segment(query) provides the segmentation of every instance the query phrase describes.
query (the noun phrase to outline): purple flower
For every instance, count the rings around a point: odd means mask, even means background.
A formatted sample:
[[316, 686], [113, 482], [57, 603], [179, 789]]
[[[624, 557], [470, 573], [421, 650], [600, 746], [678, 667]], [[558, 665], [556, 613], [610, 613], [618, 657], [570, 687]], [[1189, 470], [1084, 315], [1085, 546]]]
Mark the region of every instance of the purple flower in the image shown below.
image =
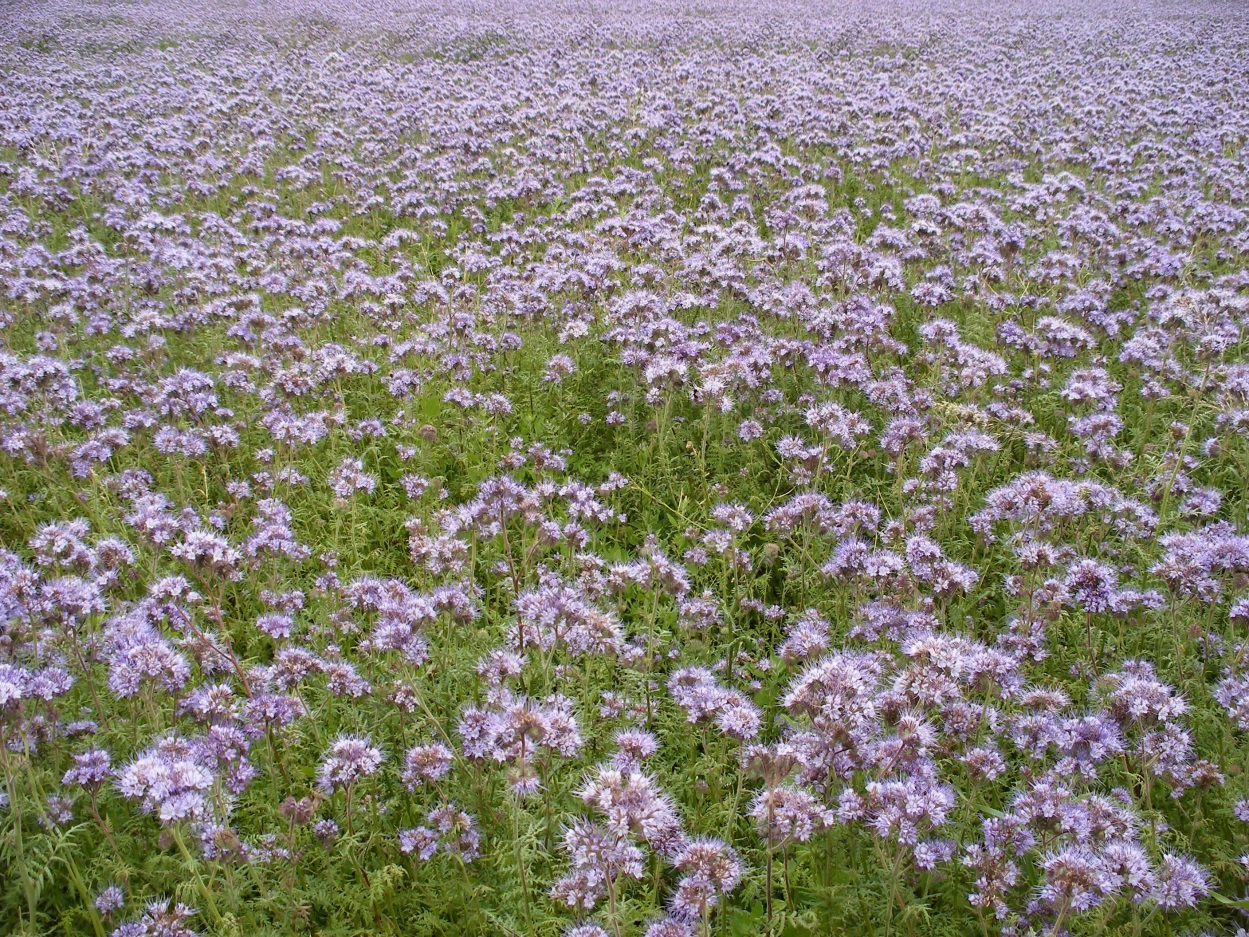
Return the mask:
[[329, 480], [330, 489], [336, 497], [344, 500], [349, 499], [359, 491], [369, 495], [375, 490], [377, 483], [376, 479], [364, 471], [363, 461], [357, 459], [345, 459], [330, 475]]
[[162, 741], [136, 758], [118, 772], [117, 787], [124, 796], [139, 801], [144, 812], [155, 812], [163, 823], [176, 823], [183, 820], [196, 820], [205, 817], [209, 811], [208, 793], [214, 784], [214, 774], [204, 763], [207, 753], [195, 745], [175, 736]]
[[414, 854], [422, 861], [429, 861], [439, 850], [456, 856], [466, 863], [474, 861], [478, 854], [480, 838], [474, 819], [467, 813], [458, 809], [453, 803], [446, 803], [430, 811], [427, 818], [427, 825], [400, 831], [398, 835], [401, 853]]
[[553, 900], [568, 907], [583, 911], [591, 910], [611, 891], [617, 889], [623, 880], [629, 878], [638, 879], [642, 877], [644, 868], [642, 851], [625, 837], [583, 820], [575, 820], [564, 829], [561, 847], [569, 855], [570, 871], [556, 882], [550, 893]]
[[1121, 880], [1107, 869], [1100, 857], [1083, 846], [1071, 846], [1044, 857], [1041, 864], [1045, 876], [1040, 896], [1060, 914], [1070, 911], [1081, 912], [1097, 906], [1111, 899], [1121, 886]]
[[1208, 876], [1204, 869], [1188, 857], [1167, 853], [1157, 867], [1153, 897], [1163, 910], [1175, 910], [1193, 907], [1210, 892]]
[[378, 769], [384, 759], [381, 750], [373, 746], [370, 737], [345, 735], [339, 737], [331, 746], [318, 771], [318, 787], [329, 795], [340, 787], [349, 787], [361, 779], [373, 775]]
[[118, 885], [109, 885], [100, 891], [95, 897], [94, 904], [97, 910], [107, 918], [124, 906], [126, 900], [124, 890]]
[[690, 839], [674, 859], [675, 867], [683, 873], [670, 903], [674, 916], [695, 920], [703, 917], [718, 903], [719, 899], [733, 891], [744, 875], [745, 870], [735, 851], [721, 840], [709, 837]]
[[145, 909], [141, 917], [121, 925], [112, 932], [112, 937], [198, 937], [197, 933], [191, 929], [187, 921], [197, 913], [185, 904], [175, 903], [169, 899], [152, 901]]
[[416, 746], [408, 750], [405, 755], [402, 779], [410, 790], [414, 790], [425, 781], [436, 781], [451, 770], [454, 755], [452, 751], [440, 743], [431, 743]]
[[73, 756], [74, 766], [66, 771], [62, 779], [62, 784], [73, 784], [88, 788], [98, 788], [113, 775], [110, 755], [106, 750], [92, 749]]
[[826, 809], [809, 790], [783, 785], [763, 789], [752, 802], [749, 813], [755, 819], [760, 836], [775, 846], [786, 845], [792, 842], [806, 842], [815, 834], [834, 824], [836, 817], [834, 811]]

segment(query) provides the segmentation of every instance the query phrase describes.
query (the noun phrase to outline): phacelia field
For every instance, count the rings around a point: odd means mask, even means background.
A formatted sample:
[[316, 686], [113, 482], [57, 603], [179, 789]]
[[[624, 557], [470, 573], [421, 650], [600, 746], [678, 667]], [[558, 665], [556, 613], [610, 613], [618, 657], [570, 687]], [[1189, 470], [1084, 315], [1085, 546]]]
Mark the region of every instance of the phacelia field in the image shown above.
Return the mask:
[[0, 21], [0, 934], [165, 937], [516, 935], [539, 937], [1245, 935], [1249, 901], [1249, 8], [1232, 2], [766, 2], [194, 3], [17, 0]]

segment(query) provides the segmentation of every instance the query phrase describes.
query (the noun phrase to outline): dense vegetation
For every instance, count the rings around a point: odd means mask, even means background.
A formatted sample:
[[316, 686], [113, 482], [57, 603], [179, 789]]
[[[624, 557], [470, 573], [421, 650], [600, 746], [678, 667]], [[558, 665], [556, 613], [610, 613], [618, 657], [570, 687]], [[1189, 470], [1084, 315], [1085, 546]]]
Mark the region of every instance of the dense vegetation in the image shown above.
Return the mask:
[[0, 78], [0, 934], [147, 937], [304, 934], [742, 935], [1235, 934], [1249, 904], [1249, 444], [1249, 12], [1227, 4], [841, 6], [728, 4], [232, 5], [21, 1], [4, 12]]

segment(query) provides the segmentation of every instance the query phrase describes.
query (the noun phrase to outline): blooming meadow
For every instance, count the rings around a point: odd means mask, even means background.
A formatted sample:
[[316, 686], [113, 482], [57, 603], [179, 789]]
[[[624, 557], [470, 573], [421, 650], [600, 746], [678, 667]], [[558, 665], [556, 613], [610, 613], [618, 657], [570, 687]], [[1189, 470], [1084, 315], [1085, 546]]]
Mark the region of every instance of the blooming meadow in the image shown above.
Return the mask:
[[0, 934], [171, 937], [503, 934], [587, 937], [838, 934], [941, 935], [1243, 934], [1249, 882], [1249, 10], [1228, 3], [973, 3], [519, 2], [457, 4], [20, 1], [5, 8], [0, 73]]

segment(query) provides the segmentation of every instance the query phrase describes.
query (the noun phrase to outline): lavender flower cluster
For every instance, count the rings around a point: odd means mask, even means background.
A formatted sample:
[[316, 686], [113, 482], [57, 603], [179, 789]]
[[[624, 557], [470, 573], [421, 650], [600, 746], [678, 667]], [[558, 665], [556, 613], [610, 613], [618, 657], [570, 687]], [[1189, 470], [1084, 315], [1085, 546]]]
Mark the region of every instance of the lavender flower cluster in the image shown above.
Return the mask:
[[685, 937], [738, 934], [1244, 934], [1249, 897], [1249, 54], [1249, 9], [1204, 0], [1073, 2], [605, 2], [357, 3], [20, 0], [5, 10], [0, 59], [0, 933], [152, 937], [361, 933]]

